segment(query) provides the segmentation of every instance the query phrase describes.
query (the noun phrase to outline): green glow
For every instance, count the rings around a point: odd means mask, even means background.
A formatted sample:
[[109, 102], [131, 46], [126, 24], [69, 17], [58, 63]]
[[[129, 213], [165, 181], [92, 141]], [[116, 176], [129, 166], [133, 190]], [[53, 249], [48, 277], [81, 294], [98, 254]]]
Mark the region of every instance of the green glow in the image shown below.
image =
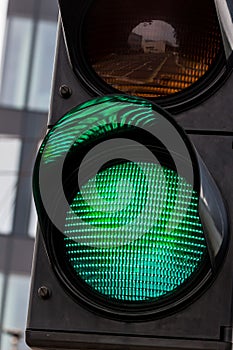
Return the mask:
[[143, 127], [152, 121], [155, 122], [156, 118], [158, 114], [152, 109], [152, 105], [148, 101], [140, 100], [125, 96], [106, 96], [89, 101], [75, 108], [65, 115], [52, 129], [40, 148], [40, 152], [42, 155], [42, 162], [46, 164], [57, 161], [60, 158], [65, 156], [73, 144], [79, 144], [84, 143], [87, 139], [89, 140], [112, 130], [118, 130], [130, 126], [139, 126]]
[[[69, 265], [75, 274], [93, 290], [111, 299], [130, 302], [158, 300], [177, 291], [193, 278], [202, 266], [204, 258], [207, 254], [207, 249], [203, 231], [198, 212], [198, 196], [193, 190], [193, 167], [191, 158], [181, 135], [167, 117], [162, 115], [150, 102], [128, 96], [109, 96], [95, 99], [75, 108], [64, 116], [50, 131], [44, 141], [40, 150], [38, 179], [40, 186], [40, 194], [49, 218], [64, 237], [65, 260], [59, 262], [59, 266]], [[187, 172], [177, 168], [178, 173], [154, 163], [146, 163], [150, 158], [140, 156], [137, 163], [125, 162], [106, 168], [85, 183], [74, 197], [69, 210], [67, 199], [71, 200], [68, 192], [63, 194], [64, 189], [69, 191], [73, 183], [69, 183], [69, 190], [61, 186], [69, 182], [70, 168], [66, 169], [69, 152], [74, 163], [72, 170], [79, 172], [79, 155], [85, 148], [109, 138], [119, 135], [125, 138], [134, 129], [140, 134], [140, 128], [153, 136], [165, 145], [176, 166], [183, 159]], [[58, 195], [59, 203], [65, 204], [56, 208], [54, 194]], [[56, 231], [52, 231], [52, 240], [56, 241]], [[66, 217], [64, 229], [64, 214]], [[48, 179], [50, 179], [48, 192]], [[153, 146], [153, 141], [148, 147]]]
[[89, 180], [76, 195], [66, 219], [65, 238], [66, 252], [70, 263], [76, 274], [94, 290], [110, 298], [127, 301], [136, 301], [155, 300], [175, 290], [191, 277], [200, 266], [206, 251], [206, 245], [202, 228], [198, 214], [198, 198], [190, 185], [173, 171], [155, 164], [147, 163], [132, 163], [128, 162], [112, 166], [97, 174], [95, 178]]

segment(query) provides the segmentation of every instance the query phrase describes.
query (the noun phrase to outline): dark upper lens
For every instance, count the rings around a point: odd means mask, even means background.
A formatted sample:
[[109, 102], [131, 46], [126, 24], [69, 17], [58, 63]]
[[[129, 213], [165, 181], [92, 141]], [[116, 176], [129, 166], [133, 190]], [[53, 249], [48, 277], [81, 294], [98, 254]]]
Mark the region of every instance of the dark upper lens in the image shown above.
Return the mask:
[[83, 32], [85, 53], [90, 65], [102, 80], [115, 89], [134, 95], [151, 98], [164, 97], [183, 91], [211, 71], [212, 65], [216, 60], [222, 50], [222, 40], [214, 3], [212, 0], [198, 1], [176, 0], [164, 0], [160, 1], [150, 0], [139, 1], [127, 0], [108, 1], [100, 0], [93, 2], [87, 13]]

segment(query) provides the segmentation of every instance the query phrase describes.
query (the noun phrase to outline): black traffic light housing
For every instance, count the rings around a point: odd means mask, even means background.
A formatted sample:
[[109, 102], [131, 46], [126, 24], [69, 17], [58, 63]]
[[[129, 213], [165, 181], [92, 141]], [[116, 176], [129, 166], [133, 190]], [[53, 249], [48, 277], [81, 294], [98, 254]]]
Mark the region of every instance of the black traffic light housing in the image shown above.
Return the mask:
[[[219, 89], [205, 101], [196, 99], [193, 107], [187, 111], [178, 113], [174, 118], [185, 130], [207, 167], [215, 181], [222, 195], [228, 215], [228, 224], [227, 231], [230, 238], [227, 242], [227, 251], [223, 250], [225, 256], [220, 257], [220, 267], [217, 271], [215, 278], [209, 283], [203, 292], [195, 295], [189, 303], [169, 314], [151, 318], [147, 320], [127, 320], [107, 316], [89, 308], [68, 292], [64, 287], [54, 271], [53, 261], [49, 255], [46, 242], [39, 227], [37, 234], [33, 270], [32, 285], [26, 339], [28, 344], [33, 348], [47, 349], [51, 348], [70, 349], [153, 349], [232, 349], [232, 264], [231, 253], [233, 248], [231, 240], [233, 220], [231, 213], [233, 187], [231, 177], [233, 169], [232, 152], [232, 122], [231, 117], [233, 77], [232, 76], [220, 87], [226, 76], [224, 73], [218, 84]], [[50, 114], [50, 126], [54, 125], [60, 118], [77, 105], [91, 99], [97, 92], [92, 92], [74, 72], [71, 65], [71, 52], [67, 53], [67, 48], [72, 49], [67, 36], [64, 40], [64, 33], [59, 25], [56, 58]], [[67, 13], [71, 24], [78, 5], [76, 1], [72, 1], [73, 11]], [[68, 5], [61, 1], [61, 11], [68, 11]], [[86, 8], [92, 2], [86, 2]]]

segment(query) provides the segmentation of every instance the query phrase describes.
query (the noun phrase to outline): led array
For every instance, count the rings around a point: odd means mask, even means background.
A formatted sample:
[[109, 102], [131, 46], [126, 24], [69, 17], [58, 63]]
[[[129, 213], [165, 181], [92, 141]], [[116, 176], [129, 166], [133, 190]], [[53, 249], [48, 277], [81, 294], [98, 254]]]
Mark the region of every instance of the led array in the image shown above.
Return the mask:
[[174, 291], [192, 276], [200, 267], [206, 252], [206, 245], [202, 227], [198, 214], [198, 198], [190, 185], [173, 171], [156, 164], [148, 163], [132, 163], [128, 162], [116, 165], [104, 170], [88, 181], [76, 195], [71, 205], [71, 209], [67, 214], [65, 229], [65, 244], [68, 261], [78, 276], [94, 290], [110, 298], [128, 301], [137, 301], [154, 300]]

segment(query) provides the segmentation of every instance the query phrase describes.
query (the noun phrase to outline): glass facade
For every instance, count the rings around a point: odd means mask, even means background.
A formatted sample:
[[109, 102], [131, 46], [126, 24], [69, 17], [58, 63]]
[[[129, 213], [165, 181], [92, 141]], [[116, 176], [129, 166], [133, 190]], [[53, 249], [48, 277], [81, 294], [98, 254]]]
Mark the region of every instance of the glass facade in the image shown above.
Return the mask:
[[13, 349], [13, 331], [18, 334], [17, 350], [28, 350], [24, 340], [30, 283], [30, 272], [37, 218], [32, 197], [31, 179], [35, 155], [38, 145], [46, 130], [56, 38], [58, 6], [56, 0], [0, 0], [0, 189], [0, 326], [0, 350], [8, 350]]
[[10, 234], [12, 230], [14, 209], [15, 207], [15, 201], [17, 186], [18, 172], [20, 155], [21, 143], [19, 139], [15, 138], [5, 137], [4, 135], [0, 135], [0, 152], [1, 156], [0, 169], [0, 186], [1, 190], [0, 195], [0, 234]]
[[27, 75], [30, 57], [30, 50], [32, 39], [32, 35], [33, 23], [32, 19], [13, 17], [8, 19], [7, 40], [3, 69], [3, 82], [1, 92], [0, 101], [2, 105], [17, 108], [23, 108], [25, 103], [25, 97], [27, 85]]
[[[0, 101], [2, 105], [19, 109], [26, 108], [38, 111], [47, 111], [49, 103], [49, 96], [51, 84], [52, 72], [56, 34], [56, 22], [44, 20], [40, 20], [35, 26], [31, 18], [12, 17], [8, 20], [7, 43], [3, 69], [3, 79], [4, 83], [1, 88]], [[18, 52], [17, 56], [14, 52]]]
[[33, 110], [46, 111], [48, 107], [49, 103], [49, 95], [51, 83], [52, 73], [52, 67], [54, 56], [55, 43], [56, 33], [56, 23], [51, 21], [40, 21], [38, 24], [35, 46], [34, 57], [32, 71], [30, 89], [29, 94], [28, 109]]
[[29, 295], [30, 277], [22, 275], [10, 275], [8, 280], [6, 297], [5, 306], [5, 312], [3, 322], [3, 328], [4, 336], [2, 339], [1, 350], [9, 350], [11, 345], [12, 337], [11, 332], [14, 331], [18, 332], [19, 336], [19, 343], [18, 349], [24, 349], [28, 348], [23, 344], [24, 332], [26, 322], [28, 301]]
[[1, 0], [0, 3], [0, 84], [1, 82], [1, 74], [2, 72], [1, 65], [2, 67], [1, 63], [3, 54], [4, 42], [4, 38], [5, 28], [7, 13], [8, 4], [8, 0]]

